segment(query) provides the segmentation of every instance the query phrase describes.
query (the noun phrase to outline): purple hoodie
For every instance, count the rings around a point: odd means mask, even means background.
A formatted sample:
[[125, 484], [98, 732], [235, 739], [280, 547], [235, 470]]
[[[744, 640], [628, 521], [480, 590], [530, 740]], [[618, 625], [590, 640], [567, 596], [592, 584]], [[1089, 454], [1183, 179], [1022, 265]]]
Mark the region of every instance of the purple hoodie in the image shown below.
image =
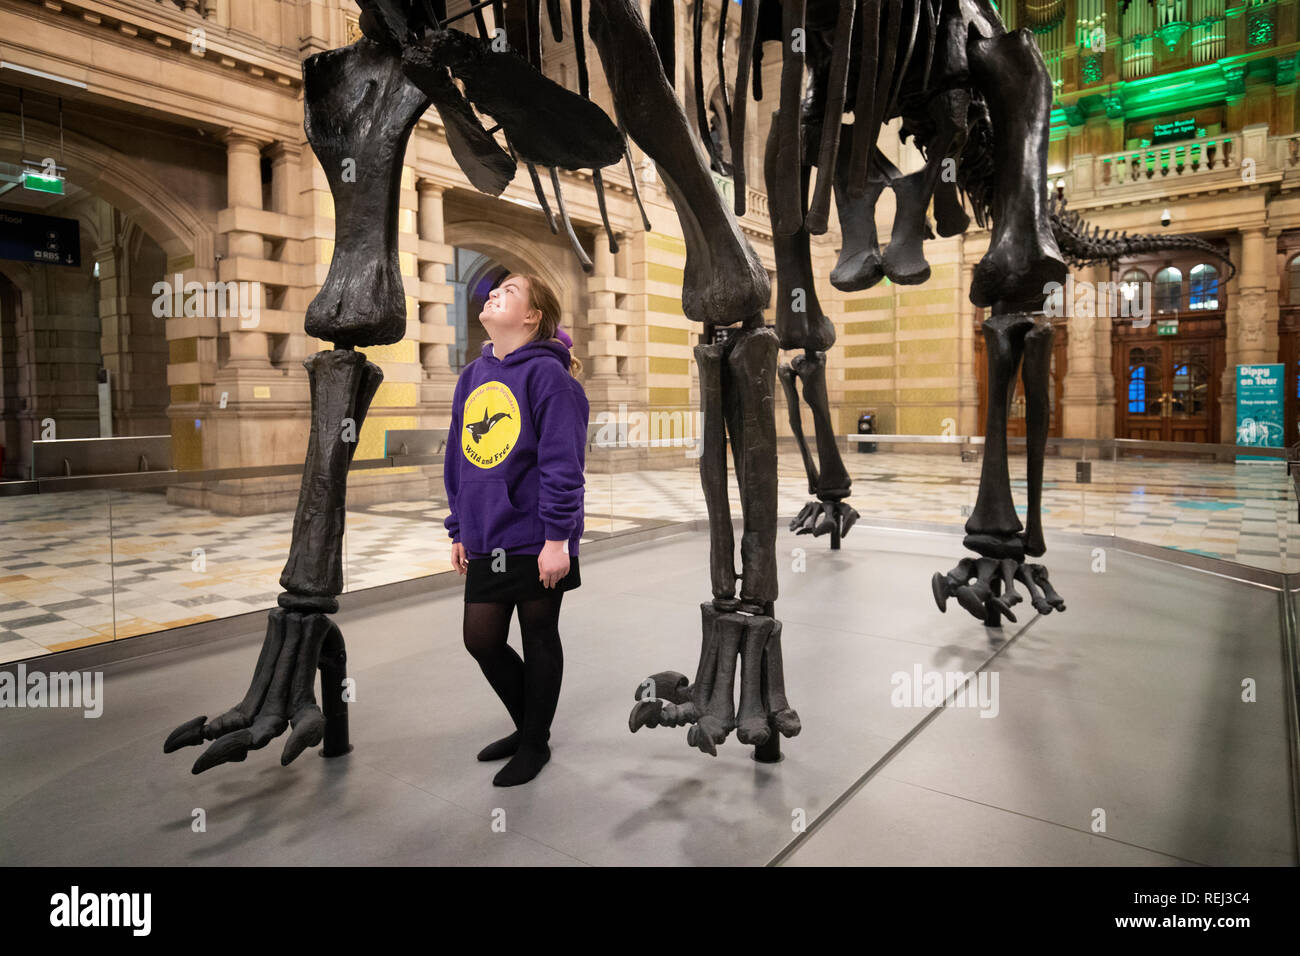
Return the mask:
[[459, 376], [452, 399], [452, 416], [444, 465], [444, 480], [450, 513], [443, 522], [453, 542], [462, 541], [469, 558], [490, 557], [496, 547], [513, 554], [539, 554], [546, 540], [566, 540], [570, 557], [576, 556], [584, 525], [584, 473], [589, 404], [583, 388], [570, 373], [570, 350], [557, 340], [531, 341], [498, 360], [489, 341], [483, 345], [482, 356], [468, 364]]

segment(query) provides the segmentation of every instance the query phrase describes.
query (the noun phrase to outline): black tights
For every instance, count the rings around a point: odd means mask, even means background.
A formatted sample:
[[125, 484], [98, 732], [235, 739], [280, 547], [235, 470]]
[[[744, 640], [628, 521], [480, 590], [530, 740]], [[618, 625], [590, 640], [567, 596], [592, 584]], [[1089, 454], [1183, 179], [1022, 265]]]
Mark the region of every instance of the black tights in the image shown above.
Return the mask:
[[[557, 707], [563, 669], [563, 656], [558, 627], [558, 621], [563, 592], [557, 590], [541, 598], [517, 602], [465, 602], [464, 643], [479, 665], [487, 679], [508, 710], [519, 732], [519, 743], [522, 748], [543, 749], [550, 736], [550, 727]], [[517, 606], [524, 652], [523, 660], [507, 643], [511, 616]]]

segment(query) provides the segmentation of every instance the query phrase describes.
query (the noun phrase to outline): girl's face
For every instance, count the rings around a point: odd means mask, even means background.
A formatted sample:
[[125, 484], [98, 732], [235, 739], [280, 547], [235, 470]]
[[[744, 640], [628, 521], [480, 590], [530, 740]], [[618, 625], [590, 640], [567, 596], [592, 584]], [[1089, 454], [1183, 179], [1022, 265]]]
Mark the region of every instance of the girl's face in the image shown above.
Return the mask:
[[540, 320], [541, 312], [529, 308], [529, 295], [528, 280], [518, 276], [512, 276], [490, 293], [478, 318], [490, 334], [528, 331], [535, 327]]

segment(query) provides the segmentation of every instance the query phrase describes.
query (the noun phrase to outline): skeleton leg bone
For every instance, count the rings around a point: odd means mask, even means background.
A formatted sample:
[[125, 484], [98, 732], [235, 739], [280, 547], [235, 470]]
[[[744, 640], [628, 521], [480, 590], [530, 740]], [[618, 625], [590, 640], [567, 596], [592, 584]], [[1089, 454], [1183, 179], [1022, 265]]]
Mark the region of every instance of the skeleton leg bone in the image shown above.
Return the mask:
[[[346, 478], [360, 428], [383, 373], [359, 352], [341, 349], [318, 353], [305, 361], [311, 387], [313, 418], [299, 502], [295, 515], [290, 553], [279, 582], [286, 589], [268, 618], [267, 631], [247, 694], [238, 705], [209, 722], [205, 716], [192, 719], [174, 730], [164, 743], [164, 753], [206, 741], [214, 741], [193, 765], [195, 775], [222, 763], [243, 761], [250, 750], [260, 749], [291, 726], [293, 730], [282, 752], [281, 762], [286, 765], [307, 748], [327, 739], [326, 754], [334, 756], [351, 750], [346, 734], [346, 704], [341, 695], [346, 656], [340, 631], [326, 615], [338, 610], [336, 595], [342, 591], [342, 540], [346, 510]], [[319, 668], [326, 705], [323, 713], [314, 696], [314, 679]]]
[[[774, 390], [778, 337], [763, 324], [762, 313], [771, 295], [767, 274], [711, 180], [707, 158], [696, 141], [674, 92], [660, 70], [653, 44], [634, 0], [597, 0], [592, 4], [589, 30], [604, 65], [619, 116], [630, 136], [654, 159], [681, 220], [687, 250], [682, 305], [688, 318], [705, 323], [706, 335], [696, 349], [704, 417], [701, 475], [709, 508], [713, 601], [702, 605], [702, 651], [695, 683], [685, 689], [691, 703], [649, 699], [640, 687], [629, 722], [631, 728], [693, 722], [687, 742], [710, 754], [735, 726], [734, 685], [738, 659], [750, 628], [769, 626], [777, 590], [775, 547], [776, 485]], [[735, 594], [734, 545], [726, 496], [726, 421], [729, 426], [744, 521], [741, 545], [742, 587], [738, 603]], [[749, 703], [769, 675], [741, 664], [742, 699]], [[797, 731], [797, 719], [784, 714], [777, 728], [787, 735]], [[712, 325], [732, 326], [724, 342], [711, 342]], [[780, 630], [772, 626], [760, 652], [767, 655]], [[684, 694], [673, 671], [673, 695]]]
[[994, 158], [993, 228], [989, 250], [974, 270], [970, 295], [975, 306], [990, 307], [1001, 301], [1014, 305], [1043, 300], [1045, 284], [1064, 281], [1067, 270], [1052, 233], [1047, 210], [1046, 169], [1052, 95], [1051, 79], [1029, 31], [1025, 29], [984, 38], [972, 25], [966, 47], [971, 79], [987, 101], [995, 135]]
[[692, 321], [726, 324], [760, 315], [769, 303], [770, 287], [765, 268], [742, 234], [710, 175], [707, 157], [697, 142], [670, 84], [662, 73], [653, 44], [634, 0], [595, 0], [590, 8], [589, 31], [602, 61], [617, 111], [626, 131], [653, 160], [679, 216], [687, 249], [683, 283], [683, 311]]
[[819, 461], [821, 466], [813, 493], [819, 498], [810, 512], [807, 505], [789, 528], [793, 531], [821, 536], [828, 533], [832, 534], [832, 548], [838, 548], [839, 540], [855, 523], [859, 515], [845, 500], [850, 493], [851, 481], [838, 448], [829, 410], [829, 399], [825, 382], [826, 352], [806, 352], [792, 359], [791, 368], [801, 381], [803, 397], [812, 410]]
[[1041, 515], [1042, 484], [1046, 443], [1050, 426], [1050, 403], [1049, 392], [1051, 385], [1050, 368], [1053, 328], [1050, 320], [1039, 320], [1026, 335], [1022, 373], [1026, 403], [1027, 455], [1027, 473], [1028, 495], [1025, 536], [1025, 553], [1033, 558], [1045, 554]]
[[1007, 457], [1007, 422], [1009, 403], [1024, 347], [1025, 335], [1033, 325], [1033, 319], [1025, 314], [992, 315], [983, 324], [988, 366], [988, 394], [984, 453], [977, 501], [966, 526], [965, 547], [982, 555], [997, 558], [1010, 557], [1023, 561], [1024, 547], [1020, 534], [1022, 529], [1011, 494]]
[[850, 135], [841, 135], [839, 156], [834, 167], [834, 194], [841, 231], [842, 245], [838, 260], [830, 275], [831, 284], [837, 289], [848, 292], [865, 290], [874, 286], [884, 277], [883, 262], [879, 248], [875, 218], [875, 205], [885, 186], [885, 180], [877, 175], [867, 183], [862, 196], [854, 196], [848, 187]]
[[[966, 526], [965, 546], [983, 556], [977, 559], [964, 558], [951, 572], [932, 576], [932, 590], [940, 610], [946, 610], [947, 597], [956, 597], [963, 608], [990, 626], [999, 626], [1002, 616], [1015, 623], [1011, 607], [1024, 599], [1015, 589], [1016, 580], [1026, 585], [1031, 605], [1041, 614], [1065, 610], [1064, 600], [1048, 585], [1046, 567], [1025, 564], [1025, 556], [1045, 553], [1041, 521], [1041, 494], [1045, 449], [1050, 416], [1048, 392], [1052, 333], [1051, 323], [1025, 314], [995, 314], [985, 321], [983, 328], [987, 348], [989, 389], [985, 451], [976, 506]], [[1022, 529], [1011, 495], [1007, 451], [1006, 428], [1009, 403], [1022, 356], [1027, 408], [1028, 452], [1027, 458], [1028, 484], [1027, 528]]]

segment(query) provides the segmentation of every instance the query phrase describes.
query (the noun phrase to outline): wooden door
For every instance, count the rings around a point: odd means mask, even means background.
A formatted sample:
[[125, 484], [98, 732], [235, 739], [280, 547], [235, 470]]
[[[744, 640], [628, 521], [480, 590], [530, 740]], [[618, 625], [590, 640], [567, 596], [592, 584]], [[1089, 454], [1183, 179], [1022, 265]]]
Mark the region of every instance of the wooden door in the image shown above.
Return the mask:
[[1284, 309], [1280, 317], [1279, 324], [1279, 354], [1278, 361], [1284, 365], [1284, 425], [1285, 429], [1284, 444], [1290, 446], [1300, 440], [1300, 309]]
[[1210, 443], [1218, 439], [1218, 377], [1222, 370], [1222, 341], [1214, 337], [1163, 338], [1125, 336], [1116, 341], [1116, 433], [1118, 437], [1142, 440]]

